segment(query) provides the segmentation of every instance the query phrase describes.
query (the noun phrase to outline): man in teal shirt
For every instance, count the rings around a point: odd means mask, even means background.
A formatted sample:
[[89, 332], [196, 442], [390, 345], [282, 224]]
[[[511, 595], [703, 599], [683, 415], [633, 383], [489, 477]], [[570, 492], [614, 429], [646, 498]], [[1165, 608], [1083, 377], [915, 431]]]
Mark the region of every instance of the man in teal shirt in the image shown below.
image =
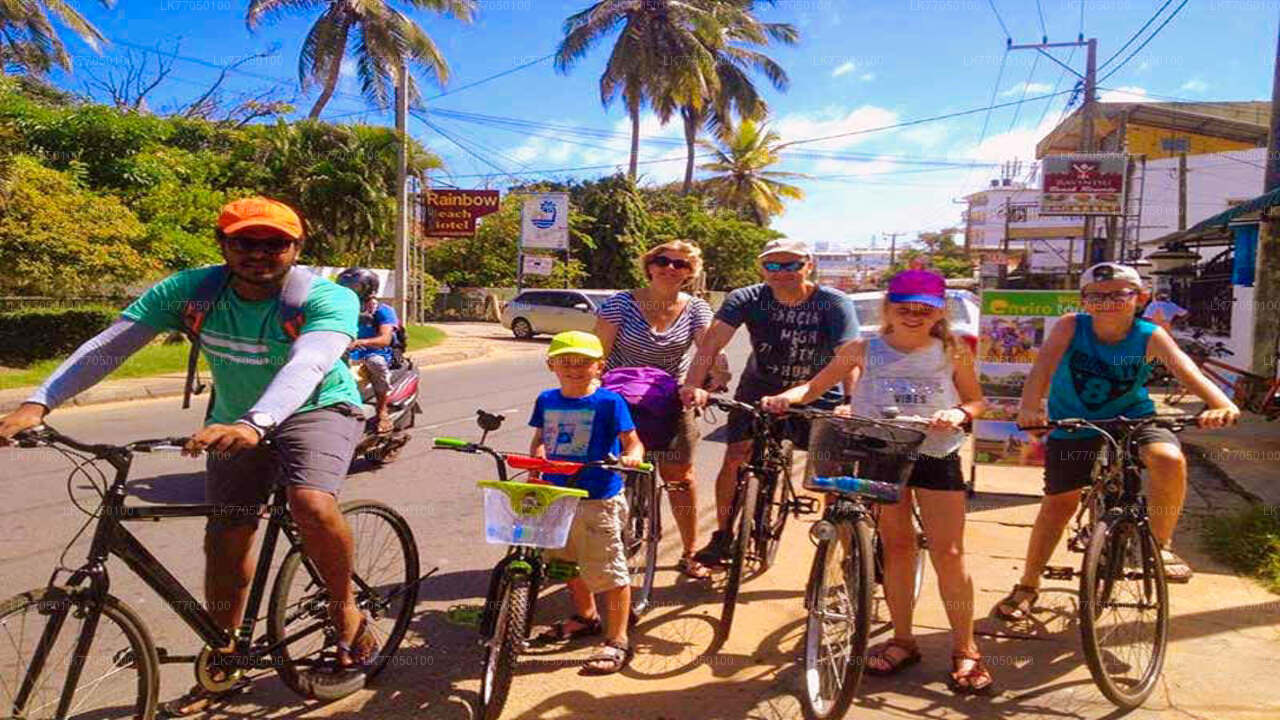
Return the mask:
[[[361, 401], [355, 382], [340, 357], [357, 333], [358, 301], [352, 292], [320, 277], [314, 278], [302, 309], [302, 324], [295, 340], [287, 335], [280, 318], [280, 292], [303, 247], [302, 219], [287, 205], [261, 196], [230, 202], [219, 215], [217, 236], [225, 261], [226, 286], [208, 308], [198, 332], [203, 353], [211, 369], [216, 390], [206, 422], [187, 442], [186, 452], [193, 456], [207, 450], [206, 501], [226, 507], [226, 512], [209, 520], [206, 532], [206, 598], [211, 614], [229, 631], [241, 623], [253, 569], [251, 554], [259, 507], [268, 497], [272, 477], [287, 486], [289, 508], [309, 555], [325, 583], [331, 600], [329, 610], [340, 640], [340, 663], [354, 665], [375, 656], [378, 644], [356, 607], [351, 585], [353, 541], [336, 499], [363, 427], [357, 411]], [[202, 280], [224, 269], [210, 266], [176, 273], [157, 284], [123, 311], [119, 321], [74, 352], [18, 410], [0, 419], [0, 445], [22, 430], [39, 425], [49, 410], [94, 384], [161, 332], [180, 331], [187, 302], [197, 297]], [[164, 708], [171, 716], [203, 711], [216, 697], [198, 687]], [[272, 450], [259, 444], [267, 434], [274, 440]]]

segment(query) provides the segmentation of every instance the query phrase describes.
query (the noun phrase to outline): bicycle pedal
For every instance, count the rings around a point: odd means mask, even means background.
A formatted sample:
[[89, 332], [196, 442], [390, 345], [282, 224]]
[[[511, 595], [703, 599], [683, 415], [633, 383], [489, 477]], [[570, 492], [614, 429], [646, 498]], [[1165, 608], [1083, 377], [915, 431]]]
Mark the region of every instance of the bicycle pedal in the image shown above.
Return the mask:
[[1076, 571], [1073, 567], [1067, 566], [1046, 566], [1041, 574], [1044, 579], [1069, 581], [1075, 578]]
[[817, 498], [809, 497], [796, 497], [789, 501], [790, 505], [789, 509], [795, 516], [817, 514], [819, 511], [819, 506]]
[[577, 563], [558, 559], [548, 561], [546, 568], [546, 574], [549, 580], [559, 582], [566, 582], [579, 574], [579, 568]]

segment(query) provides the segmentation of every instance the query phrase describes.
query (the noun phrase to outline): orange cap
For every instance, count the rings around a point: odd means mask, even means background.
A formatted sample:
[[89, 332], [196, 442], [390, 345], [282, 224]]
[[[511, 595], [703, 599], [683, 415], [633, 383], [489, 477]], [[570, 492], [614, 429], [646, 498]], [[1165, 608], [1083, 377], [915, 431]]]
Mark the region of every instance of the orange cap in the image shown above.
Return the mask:
[[301, 239], [303, 235], [301, 219], [293, 209], [281, 202], [261, 196], [253, 196], [228, 203], [222, 208], [218, 221], [218, 228], [225, 234], [230, 235], [249, 227], [267, 227], [279, 230], [295, 240]]

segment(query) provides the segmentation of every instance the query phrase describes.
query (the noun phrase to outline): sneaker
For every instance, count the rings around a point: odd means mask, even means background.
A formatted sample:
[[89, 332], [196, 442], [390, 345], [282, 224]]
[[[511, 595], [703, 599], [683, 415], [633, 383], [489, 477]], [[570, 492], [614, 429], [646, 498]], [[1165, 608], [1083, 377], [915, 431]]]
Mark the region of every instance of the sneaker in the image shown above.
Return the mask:
[[718, 530], [712, 534], [711, 539], [705, 547], [694, 554], [694, 559], [699, 563], [705, 566], [719, 566], [728, 564], [732, 558], [732, 544], [733, 538], [731, 532]]

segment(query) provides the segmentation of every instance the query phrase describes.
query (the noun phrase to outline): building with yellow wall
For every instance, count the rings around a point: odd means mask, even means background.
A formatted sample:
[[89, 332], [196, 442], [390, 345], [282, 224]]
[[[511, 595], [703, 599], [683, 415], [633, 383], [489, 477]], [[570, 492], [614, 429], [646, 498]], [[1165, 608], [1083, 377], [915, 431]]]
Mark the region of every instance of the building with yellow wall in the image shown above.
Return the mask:
[[[1192, 155], [1266, 147], [1270, 110], [1270, 103], [1261, 101], [1240, 102], [1168, 103], [1096, 103], [1095, 135], [1099, 140], [1099, 151], [1126, 152], [1132, 155], [1144, 155], [1150, 160], [1176, 156], [1181, 153]], [[1082, 132], [1082, 108], [1079, 108], [1037, 143], [1036, 158], [1079, 152]]]

